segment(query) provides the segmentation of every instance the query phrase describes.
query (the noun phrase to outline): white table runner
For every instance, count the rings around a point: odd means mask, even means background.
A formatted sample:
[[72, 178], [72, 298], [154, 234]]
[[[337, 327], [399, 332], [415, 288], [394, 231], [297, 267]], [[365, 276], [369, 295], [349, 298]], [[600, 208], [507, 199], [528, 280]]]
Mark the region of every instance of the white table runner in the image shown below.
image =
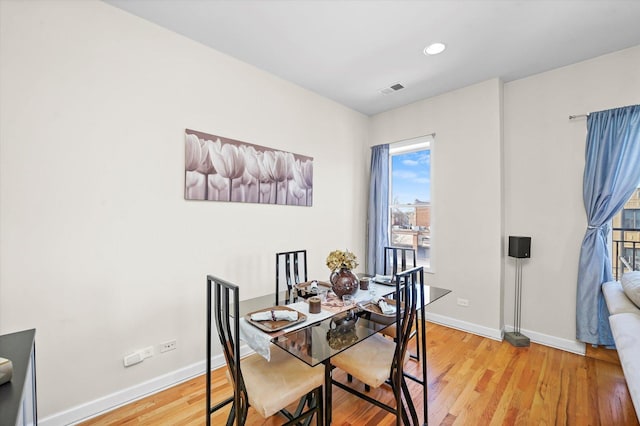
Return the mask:
[[[240, 320], [240, 339], [247, 343], [249, 347], [269, 361], [270, 359], [270, 343], [275, 334], [270, 334], [263, 331], [246, 321], [243, 316]], [[307, 320], [282, 330], [282, 334], [308, 326], [310, 324], [321, 321], [336, 314], [323, 308], [319, 314], [313, 314], [309, 313], [309, 305], [303, 301], [287, 305], [288, 307], [306, 315]]]
[[[330, 317], [343, 310], [342, 303], [334, 297], [334, 302], [323, 303], [321, 312], [317, 314], [309, 314], [309, 304], [304, 301], [293, 303], [286, 306], [301, 312], [307, 316], [307, 320], [301, 323], [292, 326], [283, 330], [279, 333], [266, 333], [248, 322], [244, 318], [240, 318], [240, 339], [247, 343], [249, 347], [269, 361], [270, 359], [270, 342], [273, 337], [282, 334], [302, 328]], [[354, 295], [354, 303], [359, 304], [377, 298], [394, 291], [394, 286], [386, 285], [370, 282], [369, 289], [374, 289], [374, 291], [357, 289], [359, 290]]]

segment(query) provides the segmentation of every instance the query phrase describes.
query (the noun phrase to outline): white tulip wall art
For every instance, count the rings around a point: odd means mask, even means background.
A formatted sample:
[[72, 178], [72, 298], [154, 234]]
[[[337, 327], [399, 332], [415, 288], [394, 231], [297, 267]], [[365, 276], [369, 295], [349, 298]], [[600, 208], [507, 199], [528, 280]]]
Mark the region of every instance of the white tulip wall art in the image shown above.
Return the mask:
[[281, 185], [280, 184], [286, 180], [288, 175], [287, 163], [287, 159], [284, 152], [280, 151], [266, 151], [264, 154], [264, 160], [263, 160], [268, 179], [273, 185], [275, 195], [274, 200], [274, 204], [285, 204], [282, 195], [280, 197], [280, 202], [278, 202], [278, 195], [282, 190]]
[[270, 203], [271, 196], [272, 192], [272, 187], [269, 181], [263, 181], [265, 182], [261, 182], [261, 186], [259, 187], [260, 193], [260, 197], [261, 203]]
[[250, 202], [260, 203], [263, 192], [261, 188], [262, 183], [268, 183], [268, 177], [265, 171], [263, 161], [263, 153], [255, 150], [252, 146], [246, 146], [244, 150], [246, 171], [255, 179], [256, 183], [255, 191], [256, 193], [256, 198]]
[[209, 192], [210, 196], [206, 200], [218, 201], [222, 201], [227, 200], [228, 189], [228, 180], [222, 177], [218, 174], [214, 174], [209, 176]]
[[192, 171], [186, 171], [185, 182], [185, 198], [190, 199], [205, 200], [205, 176], [200, 173]]
[[311, 206], [313, 185], [313, 158], [306, 156], [278, 150], [192, 130], [186, 128], [185, 135], [185, 199], [270, 204], [297, 205]]
[[293, 170], [294, 174], [294, 180], [297, 186], [302, 190], [304, 190], [305, 196], [305, 205], [311, 206], [311, 199], [313, 184], [313, 162], [310, 160], [306, 160], [302, 163], [300, 160], [296, 160]]
[[193, 135], [187, 135], [185, 142], [185, 198], [190, 199], [205, 199], [205, 176], [201, 173], [197, 172], [197, 170], [200, 165], [202, 153], [200, 142], [197, 136]]
[[190, 172], [196, 171], [200, 163], [201, 153], [201, 149], [199, 140], [197, 136], [191, 134], [187, 134], [185, 141], [185, 171]]
[[288, 190], [289, 194], [293, 197], [293, 201], [292, 204], [298, 205], [302, 205], [302, 201], [305, 196], [305, 194], [304, 190], [299, 187], [295, 181], [296, 180], [293, 180], [289, 182], [289, 186]]

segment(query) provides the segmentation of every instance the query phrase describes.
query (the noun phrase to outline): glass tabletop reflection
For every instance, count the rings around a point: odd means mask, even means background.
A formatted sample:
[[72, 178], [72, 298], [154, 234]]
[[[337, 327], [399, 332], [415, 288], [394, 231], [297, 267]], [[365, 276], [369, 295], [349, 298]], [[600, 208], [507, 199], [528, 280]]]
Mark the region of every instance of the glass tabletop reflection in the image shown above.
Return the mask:
[[369, 320], [355, 314], [348, 316], [344, 313], [335, 316], [277, 337], [272, 341], [275, 345], [290, 353], [309, 365], [314, 366], [319, 364], [361, 341], [391, 325]]
[[[300, 329], [288, 332], [271, 340], [274, 344], [295, 356], [311, 366], [317, 365], [323, 362], [348, 348], [394, 324], [394, 322], [382, 317], [368, 316], [366, 311], [356, 308], [348, 313], [338, 313], [332, 317]], [[422, 309], [437, 300], [451, 292], [450, 290], [428, 285], [424, 285], [418, 288], [418, 300], [423, 301]], [[384, 286], [382, 293], [389, 294], [394, 290], [394, 286]], [[424, 322], [424, 315], [421, 315], [421, 321]]]
[[[302, 328], [282, 333], [272, 339], [272, 343], [295, 356], [310, 366], [314, 366], [323, 362], [357, 343], [390, 326], [394, 323], [378, 322], [371, 318], [367, 319], [360, 308], [356, 307], [351, 311], [337, 313], [331, 317], [318, 322], [312, 323]], [[239, 301], [241, 317], [253, 312], [275, 305], [275, 293]], [[423, 308], [451, 292], [450, 290], [428, 285], [418, 286], [419, 309]], [[293, 293], [285, 291], [279, 294], [279, 304], [284, 305], [303, 300]], [[377, 285], [377, 297], [388, 295], [394, 292], [396, 286], [390, 285]], [[421, 315], [422, 321], [425, 316]]]

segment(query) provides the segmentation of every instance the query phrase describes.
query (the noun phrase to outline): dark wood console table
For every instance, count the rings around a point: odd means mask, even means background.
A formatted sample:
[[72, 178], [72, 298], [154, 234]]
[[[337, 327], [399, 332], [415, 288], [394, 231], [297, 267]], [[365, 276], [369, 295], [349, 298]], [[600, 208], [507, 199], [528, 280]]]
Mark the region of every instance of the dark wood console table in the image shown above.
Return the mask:
[[33, 424], [37, 425], [36, 379], [35, 362], [35, 329], [23, 331], [0, 336], [0, 357], [10, 359], [13, 365], [12, 381], [0, 385], [0, 426], [8, 426]]

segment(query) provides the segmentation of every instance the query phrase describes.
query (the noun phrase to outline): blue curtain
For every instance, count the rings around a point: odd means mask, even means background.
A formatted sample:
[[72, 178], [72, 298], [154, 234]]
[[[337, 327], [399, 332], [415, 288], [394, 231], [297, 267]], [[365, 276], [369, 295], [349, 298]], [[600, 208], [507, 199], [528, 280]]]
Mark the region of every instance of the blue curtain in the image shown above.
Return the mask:
[[367, 267], [366, 272], [370, 274], [382, 274], [384, 265], [384, 247], [389, 245], [388, 235], [389, 195], [389, 145], [385, 144], [372, 147], [370, 178], [367, 228]]
[[640, 105], [613, 109], [589, 114], [587, 121], [586, 159], [583, 180], [583, 195], [588, 224], [580, 252], [577, 289], [576, 323], [577, 339], [586, 343], [610, 346], [614, 344], [608, 320], [608, 311], [601, 290], [602, 283], [613, 280], [608, 243], [611, 219], [622, 208], [640, 182]]

